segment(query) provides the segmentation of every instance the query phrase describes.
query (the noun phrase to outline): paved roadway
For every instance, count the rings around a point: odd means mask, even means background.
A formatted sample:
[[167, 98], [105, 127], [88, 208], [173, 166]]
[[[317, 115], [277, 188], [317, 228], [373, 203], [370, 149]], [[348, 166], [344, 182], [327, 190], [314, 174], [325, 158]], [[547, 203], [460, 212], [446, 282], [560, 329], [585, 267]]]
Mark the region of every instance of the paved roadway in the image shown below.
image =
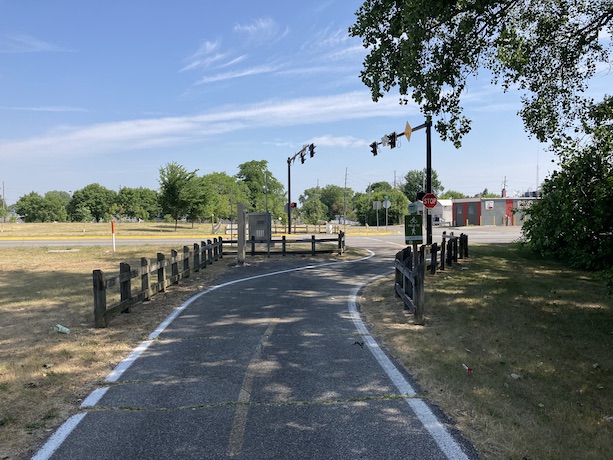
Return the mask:
[[[69, 419], [36, 454], [34, 459], [205, 459], [209, 458], [266, 459], [401, 459], [470, 459], [479, 457], [471, 446], [448, 423], [443, 415], [428, 406], [405, 373], [388, 358], [361, 322], [355, 298], [361, 285], [391, 270], [393, 255], [403, 246], [403, 235], [396, 234], [349, 238], [348, 244], [371, 248], [376, 255], [358, 261], [337, 263], [313, 263], [306, 259], [291, 258], [274, 264], [256, 264], [230, 270], [216, 285], [185, 302], [105, 380], [83, 403], [79, 413]], [[495, 238], [482, 228], [468, 234], [471, 241], [516, 239], [518, 235], [505, 229]], [[436, 241], [443, 230], [435, 229]]]

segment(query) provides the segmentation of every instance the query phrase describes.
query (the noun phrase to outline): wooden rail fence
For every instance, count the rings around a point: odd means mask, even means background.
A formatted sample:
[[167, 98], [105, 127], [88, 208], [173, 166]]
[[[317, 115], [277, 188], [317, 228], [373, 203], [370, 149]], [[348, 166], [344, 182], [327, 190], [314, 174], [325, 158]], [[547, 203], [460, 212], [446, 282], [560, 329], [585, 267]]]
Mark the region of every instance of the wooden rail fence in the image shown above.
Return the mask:
[[[346, 248], [346, 242], [345, 233], [341, 231], [337, 237], [323, 238], [317, 238], [312, 234], [310, 239], [298, 239], [288, 238], [284, 235], [279, 239], [270, 239], [270, 252], [272, 253], [285, 255], [290, 254], [308, 254], [312, 255], [338, 252], [339, 256], [343, 254]], [[246, 250], [251, 256], [268, 254], [268, 242], [264, 239], [258, 239], [252, 237], [246, 243]], [[238, 240], [225, 240], [225, 250], [226, 254], [234, 254], [228, 250], [228, 244], [236, 245]], [[310, 249], [288, 249], [292, 245], [310, 245]], [[323, 248], [321, 246], [318, 250], [317, 245], [328, 246]]]
[[435, 243], [430, 246], [423, 245], [418, 249], [415, 243], [412, 248], [408, 247], [397, 253], [395, 259], [395, 293], [402, 298], [406, 309], [414, 313], [414, 320], [416, 324], [423, 324], [424, 300], [424, 290], [426, 266], [429, 265], [431, 274], [435, 274], [437, 270], [445, 270], [446, 264], [449, 268], [460, 259], [468, 258], [468, 236], [462, 233], [458, 236], [444, 232], [441, 246]]
[[[126, 263], [120, 263], [119, 275], [108, 276], [101, 270], [93, 270], [93, 279], [94, 311], [95, 327], [100, 328], [107, 327], [109, 318], [120, 312], [129, 312], [131, 306], [141, 301], [148, 300], [157, 293], [166, 291], [167, 287], [173, 284], [177, 284], [181, 279], [189, 277], [192, 270], [197, 272], [223, 257], [223, 238], [216, 238], [212, 240], [202, 241], [201, 244], [195, 243], [192, 250], [187, 246], [182, 247], [184, 252], [180, 253], [173, 249], [168, 260], [163, 253], [158, 253], [155, 262], [145, 258], [141, 258], [141, 265], [137, 268], [132, 268]], [[114, 287], [119, 287], [120, 302], [111, 306], [107, 306], [107, 290]], [[132, 280], [140, 278], [140, 288], [135, 293]]]

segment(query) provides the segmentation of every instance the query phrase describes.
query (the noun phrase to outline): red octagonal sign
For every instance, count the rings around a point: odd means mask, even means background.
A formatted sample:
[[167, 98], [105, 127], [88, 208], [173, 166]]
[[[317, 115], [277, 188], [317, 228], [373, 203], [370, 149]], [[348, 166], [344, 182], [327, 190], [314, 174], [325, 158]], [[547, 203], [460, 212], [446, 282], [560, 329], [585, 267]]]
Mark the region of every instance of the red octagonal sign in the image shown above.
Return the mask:
[[431, 209], [435, 207], [438, 201], [436, 196], [432, 193], [428, 193], [423, 197], [422, 201], [425, 207]]

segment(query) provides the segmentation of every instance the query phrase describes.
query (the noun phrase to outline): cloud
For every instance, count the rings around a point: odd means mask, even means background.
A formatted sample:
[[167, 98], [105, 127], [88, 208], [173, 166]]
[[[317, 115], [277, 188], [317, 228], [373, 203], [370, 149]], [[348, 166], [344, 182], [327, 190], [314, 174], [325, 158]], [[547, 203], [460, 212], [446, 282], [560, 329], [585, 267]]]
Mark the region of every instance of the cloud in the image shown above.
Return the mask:
[[259, 66], [223, 73], [218, 74], [204, 77], [199, 80], [196, 84], [203, 84], [239, 78], [246, 77], [254, 75], [270, 73], [277, 71], [278, 67], [266, 65]]
[[239, 24], [235, 25], [234, 30], [236, 33], [246, 34], [250, 43], [260, 43], [276, 42], [282, 39], [289, 33], [289, 28], [281, 29], [277, 23], [272, 18], [260, 18], [262, 19], [257, 19], [248, 24]]
[[15, 35], [7, 35], [0, 37], [0, 53], [9, 53], [13, 54], [43, 52], [69, 52], [73, 51], [51, 43], [46, 42], [25, 34], [17, 34]]
[[[186, 117], [170, 117], [130, 120], [98, 124], [82, 127], [59, 127], [47, 134], [27, 139], [0, 142], [0, 159], [15, 157], [35, 158], [40, 156], [101, 155], [165, 146], [177, 146], [201, 141], [205, 139], [239, 130], [267, 127], [282, 127], [328, 123], [375, 117], [404, 117], [412, 111], [416, 112], [415, 108], [399, 105], [396, 98], [391, 97], [374, 104], [368, 92], [359, 91], [324, 97], [300, 98], [282, 101], [271, 100], [245, 107], [219, 107], [207, 113]], [[356, 141], [351, 138], [340, 138], [334, 142], [348, 144]]]
[[203, 67], [207, 67], [215, 63], [227, 58], [227, 54], [216, 52], [220, 46], [220, 41], [204, 41], [197, 51], [187, 58], [188, 64], [183, 67], [179, 72], [183, 72]]

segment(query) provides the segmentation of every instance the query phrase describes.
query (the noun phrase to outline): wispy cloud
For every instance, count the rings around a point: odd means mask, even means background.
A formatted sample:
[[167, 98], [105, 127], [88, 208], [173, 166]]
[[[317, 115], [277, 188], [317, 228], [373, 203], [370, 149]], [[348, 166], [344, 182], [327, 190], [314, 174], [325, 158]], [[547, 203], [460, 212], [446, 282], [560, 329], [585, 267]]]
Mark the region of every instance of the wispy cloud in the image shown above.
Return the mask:
[[74, 51], [55, 44], [38, 39], [29, 35], [21, 34], [16, 35], [5, 35], [0, 37], [0, 53], [11, 53], [15, 54], [22, 53], [49, 52], [70, 52]]
[[246, 24], [236, 24], [233, 31], [248, 35], [249, 42], [254, 43], [258, 43], [277, 42], [286, 36], [289, 32], [289, 28], [282, 29], [272, 18], [261, 18]]
[[[272, 100], [249, 106], [218, 108], [211, 112], [189, 117], [168, 117], [97, 124], [85, 127], [62, 127], [43, 135], [27, 139], [0, 142], [0, 160], [18, 156], [32, 158], [51, 155], [65, 156], [74, 155], [114, 154], [118, 152], [145, 149], [161, 146], [177, 146], [192, 143], [237, 130], [319, 124], [376, 117], [405, 117], [412, 109], [399, 105], [397, 99], [391, 97], [374, 104], [367, 92], [360, 91], [325, 97], [302, 98], [280, 101]], [[350, 143], [359, 141], [348, 138], [340, 138], [336, 142]]]
[[198, 68], [207, 67], [227, 58], [227, 53], [221, 53], [217, 51], [220, 47], [220, 41], [204, 41], [197, 51], [187, 58], [188, 64], [181, 68], [180, 72], [190, 71]]
[[262, 65], [260, 66], [254, 67], [236, 70], [236, 71], [227, 72], [209, 76], [206, 76], [200, 79], [196, 84], [203, 84], [226, 80], [228, 80], [245, 77], [261, 74], [271, 73], [277, 71], [279, 67], [266, 65]]

